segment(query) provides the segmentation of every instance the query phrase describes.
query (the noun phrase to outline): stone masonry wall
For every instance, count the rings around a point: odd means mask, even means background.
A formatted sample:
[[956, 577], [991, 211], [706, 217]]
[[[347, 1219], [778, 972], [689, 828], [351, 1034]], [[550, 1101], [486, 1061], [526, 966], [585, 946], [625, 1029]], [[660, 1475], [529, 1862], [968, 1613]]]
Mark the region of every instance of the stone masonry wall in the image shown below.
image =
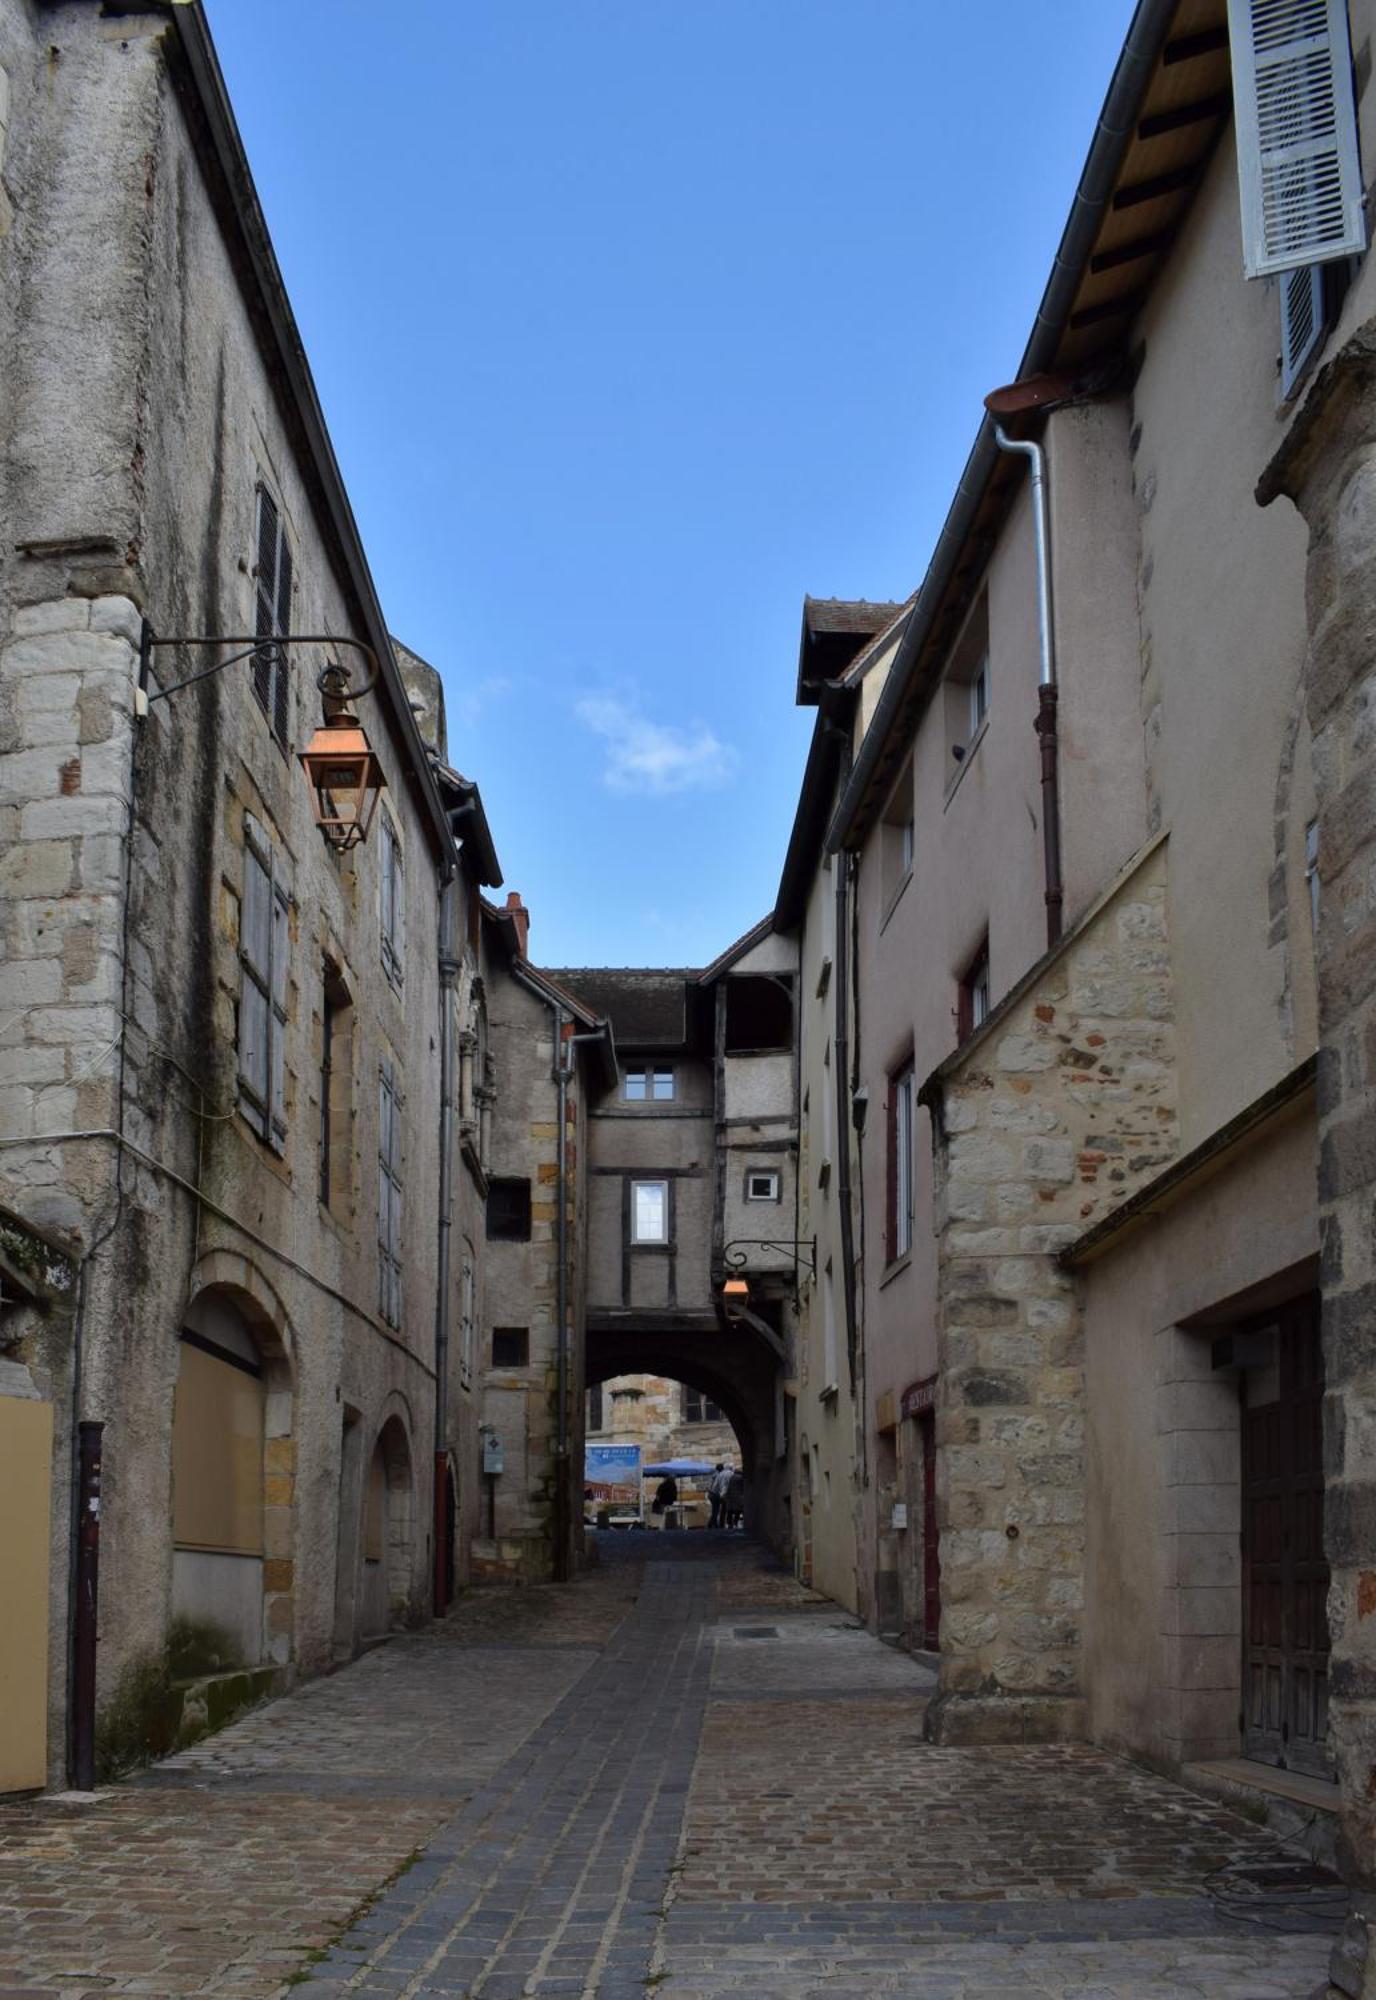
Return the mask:
[[1320, 907], [1318, 932], [1321, 1287], [1326, 1394], [1324, 1411], [1325, 1547], [1330, 1565], [1330, 1723], [1341, 1791], [1343, 1860], [1358, 1886], [1352, 1918], [1332, 1961], [1334, 1987], [1351, 1996], [1376, 1993], [1376, 1252], [1372, 1220], [1376, 1201], [1376, 675], [1370, 638], [1376, 622], [1376, 323], [1367, 323], [1320, 375], [1287, 444], [1258, 489], [1263, 504], [1284, 493], [1297, 503], [1310, 528], [1307, 594], [1310, 634], [1306, 684], [1318, 806]]
[[1056, 1262], [1060, 1252], [1167, 1163], [1177, 1150], [1173, 1015], [1167, 932], [1165, 844], [1157, 842], [925, 1087], [938, 1137], [939, 1324], [938, 1495], [942, 1566], [941, 1689], [930, 1724], [940, 1741], [1007, 1740], [1078, 1733], [1085, 1535], [1083, 1334], [1075, 1281]]

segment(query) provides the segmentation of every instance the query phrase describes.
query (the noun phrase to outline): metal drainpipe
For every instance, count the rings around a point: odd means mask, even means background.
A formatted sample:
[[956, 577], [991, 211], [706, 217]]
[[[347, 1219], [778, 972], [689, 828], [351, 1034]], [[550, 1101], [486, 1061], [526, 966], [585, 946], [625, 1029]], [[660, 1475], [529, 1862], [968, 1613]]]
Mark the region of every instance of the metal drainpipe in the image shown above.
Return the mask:
[[1043, 448], [1035, 441], [1013, 439], [995, 422], [993, 435], [1000, 451], [1025, 456], [1029, 462], [1036, 555], [1040, 667], [1039, 674], [1039, 706], [1035, 727], [1040, 743], [1047, 944], [1054, 947], [1062, 933], [1063, 911], [1058, 774], [1058, 697], [1053, 634], [1045, 462]]
[[454, 953], [454, 912], [456, 872], [451, 862], [446, 868], [441, 887], [439, 922], [439, 964], [441, 1009], [441, 1042], [440, 1157], [438, 1215], [438, 1259], [435, 1342], [435, 1391], [433, 1533], [433, 1604], [438, 1617], [448, 1604], [447, 1424], [448, 1355], [450, 1340], [450, 1296], [452, 1276], [452, 1183], [454, 1035], [453, 1002], [458, 963]]
[[[854, 1393], [857, 1363], [857, 1321], [851, 1173], [852, 1118], [850, 1097], [849, 1024], [849, 896], [850, 854], [844, 847], [833, 856], [835, 913], [834, 958], [835, 1015], [833, 1041], [833, 1085], [836, 1100], [837, 1166], [837, 1202], [843, 1264], [843, 1304], [849, 1384]], [[844, 791], [852, 759], [852, 740], [849, 732], [829, 723], [840, 742], [838, 791]]]

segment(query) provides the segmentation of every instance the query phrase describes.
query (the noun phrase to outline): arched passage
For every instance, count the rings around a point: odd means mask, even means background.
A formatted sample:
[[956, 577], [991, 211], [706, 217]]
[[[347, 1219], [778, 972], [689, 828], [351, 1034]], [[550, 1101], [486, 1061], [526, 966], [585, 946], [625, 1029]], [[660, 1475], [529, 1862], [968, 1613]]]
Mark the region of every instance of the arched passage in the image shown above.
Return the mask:
[[620, 1375], [653, 1374], [680, 1382], [710, 1398], [721, 1408], [739, 1440], [747, 1497], [746, 1524], [784, 1555], [791, 1549], [791, 1529], [786, 1450], [780, 1407], [782, 1401], [779, 1359], [763, 1339], [748, 1327], [682, 1326], [594, 1325], [587, 1330], [586, 1379], [589, 1387]]

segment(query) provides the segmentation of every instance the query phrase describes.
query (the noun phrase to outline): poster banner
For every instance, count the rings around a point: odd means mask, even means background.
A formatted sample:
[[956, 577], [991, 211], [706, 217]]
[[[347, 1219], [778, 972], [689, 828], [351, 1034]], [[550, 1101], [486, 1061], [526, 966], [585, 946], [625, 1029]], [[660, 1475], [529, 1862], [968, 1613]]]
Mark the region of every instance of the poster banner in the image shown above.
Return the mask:
[[585, 1498], [600, 1506], [608, 1506], [641, 1512], [641, 1471], [642, 1453], [640, 1445], [589, 1445], [585, 1449], [585, 1489]]

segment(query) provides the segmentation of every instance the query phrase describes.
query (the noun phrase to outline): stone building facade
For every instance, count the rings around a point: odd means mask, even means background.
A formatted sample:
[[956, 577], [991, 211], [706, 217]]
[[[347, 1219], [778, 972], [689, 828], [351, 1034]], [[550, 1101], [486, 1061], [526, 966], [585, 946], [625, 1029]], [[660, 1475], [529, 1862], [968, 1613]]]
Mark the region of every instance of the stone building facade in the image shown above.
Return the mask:
[[[500, 876], [473, 791], [447, 769], [438, 676], [388, 638], [199, 13], [9, 3], [0, 9], [9, 207], [0, 239], [0, 356], [7, 387], [0, 439], [0, 866], [5, 948], [0, 1005], [0, 1191], [18, 1283], [4, 1289], [0, 1427], [19, 1436], [31, 1405], [51, 1411], [51, 1509], [28, 1520], [48, 1576], [47, 1615], [6, 1640], [47, 1663], [47, 1775], [63, 1776], [73, 1725], [69, 1572], [77, 1424], [104, 1425], [96, 1736], [110, 1760], [147, 1751], [241, 1696], [349, 1655], [363, 1640], [442, 1603], [477, 1524], [477, 1388], [471, 1345], [482, 1311], [480, 1241], [440, 1050], [469, 1042], [483, 979], [481, 927], [461, 919]], [[297, 753], [323, 718], [316, 676], [335, 660], [356, 684], [368, 679], [369, 648], [378, 677], [358, 709], [385, 783], [368, 840], [341, 853], [322, 838]]]

